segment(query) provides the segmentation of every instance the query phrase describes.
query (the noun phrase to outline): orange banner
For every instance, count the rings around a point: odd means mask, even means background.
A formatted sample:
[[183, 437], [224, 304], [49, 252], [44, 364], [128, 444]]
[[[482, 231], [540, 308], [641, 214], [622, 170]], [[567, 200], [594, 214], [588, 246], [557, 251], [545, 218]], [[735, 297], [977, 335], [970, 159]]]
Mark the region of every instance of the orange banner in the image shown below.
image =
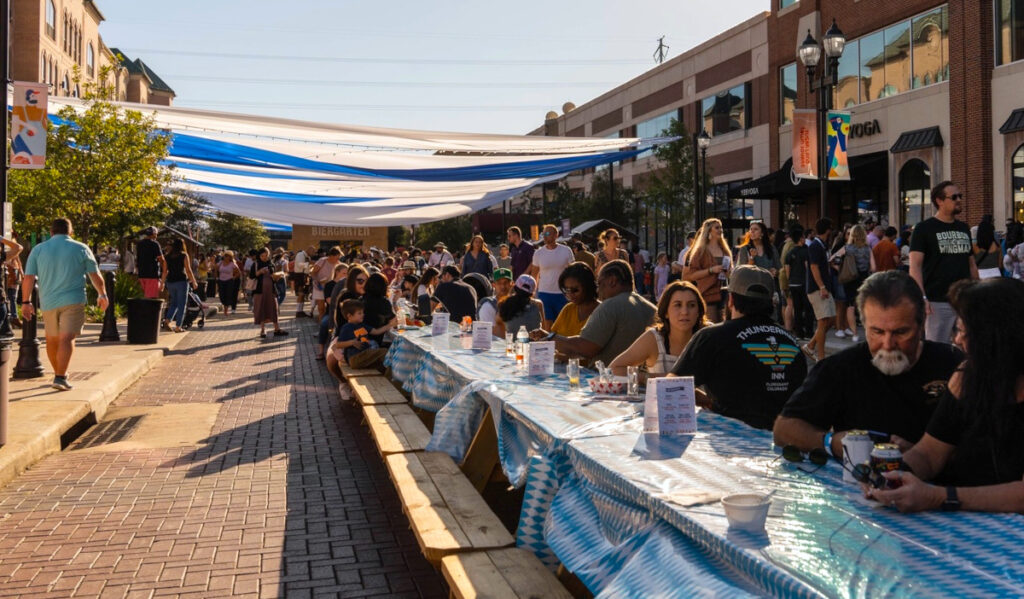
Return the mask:
[[47, 112], [48, 88], [46, 84], [19, 82], [14, 82], [14, 92], [12, 117], [10, 165], [10, 169], [41, 169], [45, 167], [47, 132]]
[[798, 109], [793, 111], [792, 138], [792, 149], [793, 173], [797, 178], [812, 179], [818, 179], [818, 150], [817, 111], [812, 109]]

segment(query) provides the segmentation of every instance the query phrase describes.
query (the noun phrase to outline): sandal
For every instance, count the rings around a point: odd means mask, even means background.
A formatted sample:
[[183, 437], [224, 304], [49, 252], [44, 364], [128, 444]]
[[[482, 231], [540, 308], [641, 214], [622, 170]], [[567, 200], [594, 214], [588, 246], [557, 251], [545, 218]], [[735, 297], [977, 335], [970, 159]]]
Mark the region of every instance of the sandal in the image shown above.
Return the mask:
[[817, 362], [817, 357], [814, 351], [806, 343], [800, 347], [802, 351], [808, 359], [814, 362]]
[[323, 354], [318, 354], [315, 356], [315, 360], [320, 361], [324, 361], [325, 359], [325, 355]]
[[260, 334], [260, 338], [267, 338], [267, 334], [265, 332], [261, 332]]

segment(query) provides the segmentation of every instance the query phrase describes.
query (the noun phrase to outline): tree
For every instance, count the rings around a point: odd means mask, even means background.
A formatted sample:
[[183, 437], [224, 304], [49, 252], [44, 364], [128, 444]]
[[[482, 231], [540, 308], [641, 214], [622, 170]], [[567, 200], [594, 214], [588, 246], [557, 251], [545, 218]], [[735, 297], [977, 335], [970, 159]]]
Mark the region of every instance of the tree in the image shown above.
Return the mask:
[[176, 205], [174, 209], [165, 220], [165, 224], [187, 234], [195, 240], [202, 242], [207, 235], [206, 231], [207, 227], [206, 222], [210, 207], [208, 203], [199, 195], [191, 191], [180, 189], [173, 189], [173, 193]]
[[77, 113], [72, 107], [65, 107], [47, 127], [47, 167], [40, 170], [15, 170], [10, 173], [9, 194], [14, 206], [14, 216], [23, 232], [47, 231], [53, 218], [65, 217], [71, 220], [77, 237], [86, 243], [114, 245], [121, 238], [138, 230], [144, 226], [162, 222], [175, 206], [174, 198], [165, 194], [163, 189], [171, 180], [171, 171], [160, 163], [168, 154], [169, 138], [157, 132], [153, 119], [137, 111], [122, 110], [103, 100], [94, 100], [83, 113]]
[[676, 119], [672, 119], [669, 127], [662, 132], [662, 136], [679, 137], [676, 141], [661, 145], [653, 151], [661, 166], [649, 175], [645, 193], [647, 206], [658, 211], [672, 237], [681, 237], [682, 231], [690, 227], [695, 213], [694, 183], [695, 177], [699, 178], [692, 140], [684, 124]]
[[470, 215], [466, 215], [443, 220], [425, 223], [416, 227], [414, 242], [418, 247], [424, 248], [431, 247], [439, 241], [445, 243], [451, 251], [460, 250], [468, 243], [472, 235], [472, 223]]
[[260, 222], [254, 219], [219, 211], [207, 220], [208, 230], [208, 239], [211, 245], [246, 252], [250, 249], [263, 247], [269, 242], [269, 238]]

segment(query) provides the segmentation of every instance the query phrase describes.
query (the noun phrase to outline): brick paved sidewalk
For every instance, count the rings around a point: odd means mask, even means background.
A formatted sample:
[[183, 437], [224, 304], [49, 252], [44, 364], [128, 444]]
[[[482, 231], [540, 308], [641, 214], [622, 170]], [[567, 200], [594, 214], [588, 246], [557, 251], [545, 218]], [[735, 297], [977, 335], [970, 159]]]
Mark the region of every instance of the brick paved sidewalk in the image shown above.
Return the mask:
[[335, 386], [320, 362], [313, 361], [314, 324], [311, 319], [286, 320], [287, 337], [259, 339], [249, 317], [212, 318], [205, 330], [192, 332], [148, 374], [116, 399], [105, 419], [64, 452], [48, 457], [0, 491], [0, 597], [153, 597], [283, 597], [332, 596], [442, 597], [448, 594], [440, 575], [422, 558], [381, 461], [355, 407], [340, 404]]

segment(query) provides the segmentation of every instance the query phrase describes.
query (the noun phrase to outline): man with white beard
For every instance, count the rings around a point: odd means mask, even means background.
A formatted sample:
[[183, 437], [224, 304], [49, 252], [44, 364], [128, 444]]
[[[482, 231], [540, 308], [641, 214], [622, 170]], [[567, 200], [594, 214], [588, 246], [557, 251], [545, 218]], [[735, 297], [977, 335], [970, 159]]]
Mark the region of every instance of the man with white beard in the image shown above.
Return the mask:
[[804, 451], [822, 447], [839, 460], [842, 456], [842, 438], [851, 430], [868, 431], [877, 442], [887, 436], [904, 451], [920, 439], [952, 373], [963, 360], [963, 353], [949, 344], [927, 341], [924, 337], [925, 301], [920, 288], [907, 273], [891, 270], [871, 275], [859, 289], [856, 301], [864, 323], [865, 341], [818, 362], [788, 401], [774, 424], [774, 441], [778, 446], [793, 445]]

